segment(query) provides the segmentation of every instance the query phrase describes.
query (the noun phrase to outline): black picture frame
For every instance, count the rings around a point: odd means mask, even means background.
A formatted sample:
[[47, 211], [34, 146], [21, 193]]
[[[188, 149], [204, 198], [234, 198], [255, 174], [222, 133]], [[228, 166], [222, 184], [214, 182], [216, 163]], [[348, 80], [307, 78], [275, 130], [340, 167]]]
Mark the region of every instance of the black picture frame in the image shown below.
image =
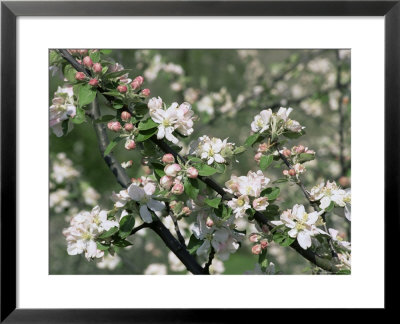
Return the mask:
[[[398, 171], [400, 144], [399, 140], [400, 68], [400, 0], [395, 1], [131, 1], [127, 2], [111, 1], [97, 2], [93, 7], [93, 2], [83, 1], [64, 2], [54, 1], [17, 1], [5, 1], [1, 3], [1, 318], [1, 322], [10, 323], [66, 323], [153, 322], [216, 322], [225, 321], [238, 315], [239, 310], [214, 310], [211, 317], [209, 311], [195, 310], [113, 309], [16, 309], [16, 277], [16, 214], [17, 210], [16, 191], [16, 133], [17, 129], [16, 118], [16, 39], [17, 35], [16, 20], [18, 16], [385, 16], [385, 194], [385, 255], [399, 255], [389, 241], [391, 237], [397, 237], [399, 230], [399, 190], [400, 180]], [[385, 308], [389, 309], [393, 302], [388, 297], [390, 286], [394, 287], [397, 280], [388, 264], [389, 260], [385, 257]], [[261, 311], [252, 310], [252, 316], [259, 316]]]

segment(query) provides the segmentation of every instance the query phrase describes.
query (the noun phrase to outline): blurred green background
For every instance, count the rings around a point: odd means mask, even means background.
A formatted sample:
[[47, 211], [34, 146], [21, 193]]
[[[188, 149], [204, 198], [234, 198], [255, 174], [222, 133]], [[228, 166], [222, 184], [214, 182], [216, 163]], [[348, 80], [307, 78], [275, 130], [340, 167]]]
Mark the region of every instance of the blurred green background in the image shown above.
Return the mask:
[[[158, 95], [167, 103], [189, 101], [200, 118], [195, 124], [193, 134], [184, 141], [185, 146], [202, 135], [224, 138], [229, 137], [229, 141], [241, 145], [249, 135], [251, 123], [255, 115], [264, 108], [294, 107], [291, 117], [306, 127], [306, 135], [287, 144], [289, 148], [299, 143], [316, 151], [316, 160], [305, 164], [307, 172], [301, 177], [308, 189], [324, 180], [336, 180], [345, 188], [350, 186], [351, 167], [350, 162], [350, 50], [330, 50], [112, 50], [110, 57], [127, 68], [131, 69], [130, 78], [141, 75], [145, 78], [144, 87], [151, 90], [150, 98]], [[87, 122], [76, 126], [66, 136], [58, 138], [50, 134], [50, 149], [51, 167], [60, 163], [57, 154], [63, 151], [79, 174], [64, 184], [58, 184], [49, 191], [55, 192], [53, 205], [50, 209], [50, 274], [142, 274], [149, 265], [154, 263], [166, 265], [166, 271], [171, 274], [185, 274], [187, 271], [172, 271], [167, 252], [159, 238], [149, 231], [133, 239], [134, 246], [119, 253], [120, 261], [115, 267], [100, 269], [95, 262], [88, 262], [82, 255], [69, 256], [66, 251], [66, 241], [61, 231], [68, 226], [69, 217], [81, 209], [91, 210], [92, 201], [85, 202], [83, 196], [76, 194], [91, 187], [97, 191], [98, 196], [91, 194], [103, 209], [112, 209], [111, 192], [121, 190], [101, 157], [92, 124]], [[288, 274], [311, 274], [314, 270], [310, 264], [289, 248], [271, 246], [268, 251], [268, 260], [274, 262], [279, 273]], [[224, 263], [224, 274], [242, 274], [246, 271], [254, 269], [258, 257], [251, 254], [251, 247], [246, 240], [240, 250]], [[239, 163], [235, 163], [226, 173], [214, 178], [222, 185], [232, 174], [243, 175], [250, 170], [258, 170], [254, 158], [254, 151], [250, 150], [239, 157]], [[305, 198], [297, 187], [281, 183], [280, 210], [291, 208], [295, 203], [306, 204]], [[133, 160], [133, 167], [127, 170], [129, 176], [136, 178], [145, 174], [138, 152], [126, 151], [122, 145], [114, 152], [120, 162]], [[350, 241], [350, 228], [341, 215], [334, 212], [328, 219], [328, 227], [338, 228]], [[65, 84], [59, 73], [50, 73], [49, 105], [58, 86]], [[282, 168], [270, 168], [265, 174], [273, 180], [281, 177]], [[70, 201], [68, 206], [62, 206], [61, 196]], [[59, 189], [67, 191], [62, 195]], [[189, 217], [188, 223], [195, 221]]]

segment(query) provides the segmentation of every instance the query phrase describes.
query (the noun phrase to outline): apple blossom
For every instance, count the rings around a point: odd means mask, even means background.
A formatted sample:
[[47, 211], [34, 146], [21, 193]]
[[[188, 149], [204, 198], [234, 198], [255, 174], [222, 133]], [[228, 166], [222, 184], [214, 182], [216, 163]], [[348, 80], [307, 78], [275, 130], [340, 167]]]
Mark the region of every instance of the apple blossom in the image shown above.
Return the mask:
[[198, 145], [194, 153], [202, 159], [206, 161], [210, 166], [214, 161], [218, 163], [225, 163], [226, 161], [225, 159], [233, 149], [234, 145], [235, 144], [227, 142], [227, 138], [222, 141], [221, 139], [213, 137], [214, 138], [210, 138], [205, 135], [201, 137], [200, 136]]
[[270, 120], [272, 116], [272, 111], [273, 110], [269, 109], [268, 110], [264, 110], [254, 117], [254, 121], [251, 124], [251, 128], [253, 132], [258, 133], [262, 133], [270, 128]]
[[76, 72], [75, 77], [76, 80], [81, 81], [85, 80], [86, 77], [84, 73], [82, 72]]
[[123, 111], [121, 114], [121, 119], [126, 122], [130, 121], [131, 118], [131, 114], [127, 111]]
[[122, 128], [120, 123], [117, 121], [112, 121], [107, 124], [108, 128], [109, 129], [115, 132], [119, 132]]
[[98, 81], [96, 78], [92, 78], [91, 80], [90, 78], [89, 85], [90, 85], [94, 87], [97, 87], [99, 82]]
[[126, 85], [119, 85], [117, 88], [117, 90], [121, 93], [126, 93], [127, 91], [128, 90]]
[[266, 197], [260, 197], [255, 199], [252, 204], [253, 208], [258, 211], [263, 211], [267, 209], [265, 208], [269, 205], [268, 201], [268, 198]]
[[246, 212], [247, 209], [251, 208], [250, 204], [249, 203], [249, 197], [245, 195], [243, 195], [237, 198], [232, 198], [227, 204], [233, 211], [234, 214], [236, 218], [245, 216]]
[[256, 255], [258, 255], [262, 252], [262, 248], [260, 244], [257, 244], [253, 246], [252, 249], [252, 253]]
[[74, 117], [76, 114], [76, 105], [75, 107], [73, 88], [68, 86], [63, 88], [59, 87], [55, 93], [52, 102], [52, 104], [49, 109], [50, 121], [50, 126], [57, 137], [63, 136], [62, 122], [70, 117]]
[[256, 172], [249, 171], [247, 176], [239, 176], [241, 177], [232, 176], [230, 180], [225, 183], [225, 186], [229, 189], [224, 189], [224, 190], [237, 196], [246, 195], [257, 198], [260, 196], [262, 190], [266, 189], [270, 180], [270, 179], [264, 176], [261, 170], [259, 170]]
[[259, 234], [255, 233], [254, 233], [252, 234], [251, 234], [249, 238], [250, 242], [253, 242], [254, 243], [259, 241]]
[[161, 98], [160, 97], [156, 98], [154, 97], [150, 99], [147, 105], [150, 111], [153, 111], [158, 109], [162, 109], [163, 107], [163, 103]]
[[184, 187], [182, 183], [178, 183], [174, 184], [174, 185], [171, 190], [171, 193], [178, 195], [181, 195], [184, 191]]
[[102, 65], [99, 63], [94, 63], [92, 68], [93, 72], [98, 73], [102, 72]]
[[160, 186], [165, 189], [168, 190], [170, 189], [173, 183], [173, 178], [169, 176], [165, 175], [166, 176], [161, 177], [160, 182]]
[[330, 235], [332, 240], [342, 247], [349, 250], [352, 248], [350, 247], [351, 243], [350, 242], [344, 241], [342, 237], [337, 234], [340, 233], [336, 230], [332, 228], [329, 228], [328, 231]]
[[182, 208], [182, 212], [185, 216], [189, 216], [191, 213], [191, 211], [189, 207], [186, 206]]
[[197, 178], [198, 176], [198, 171], [197, 169], [193, 167], [189, 167], [187, 170], [187, 176], [190, 178]]
[[126, 123], [124, 126], [125, 131], [130, 132], [133, 130], [134, 130], [134, 125], [131, 123]]
[[135, 90], [139, 88], [143, 83], [144, 82], [144, 78], [141, 76], [137, 76], [133, 81], [131, 84], [132, 89]]
[[175, 159], [173, 155], [169, 153], [165, 154], [164, 154], [162, 158], [162, 162], [166, 163], [167, 164], [174, 163], [175, 161]]
[[132, 160], [128, 160], [130, 161], [122, 162], [121, 165], [124, 169], [132, 167], [133, 163], [133, 162]]
[[255, 154], [254, 159], [257, 163], [259, 163], [261, 159], [261, 157], [264, 155], [260, 152], [259, 152]]
[[150, 95], [150, 89], [146, 89], [148, 88], [144, 89], [141, 91], [142, 96], [143, 95], [146, 96], [146, 97]]
[[167, 176], [176, 177], [177, 175], [181, 170], [181, 166], [179, 164], [173, 163], [175, 164], [170, 164], [165, 166], [164, 171]]
[[295, 176], [296, 175], [296, 171], [294, 169], [290, 169], [288, 172], [289, 175], [291, 176]]
[[152, 216], [150, 210], [155, 212], [160, 211], [164, 209], [165, 205], [159, 201], [153, 199], [149, 191], [134, 184], [131, 184], [128, 188], [128, 193], [131, 199], [139, 203], [140, 205], [140, 215], [143, 221], [147, 223], [152, 223]]
[[87, 67], [92, 67], [93, 63], [92, 59], [88, 56], [87, 56], [83, 58], [83, 64]]

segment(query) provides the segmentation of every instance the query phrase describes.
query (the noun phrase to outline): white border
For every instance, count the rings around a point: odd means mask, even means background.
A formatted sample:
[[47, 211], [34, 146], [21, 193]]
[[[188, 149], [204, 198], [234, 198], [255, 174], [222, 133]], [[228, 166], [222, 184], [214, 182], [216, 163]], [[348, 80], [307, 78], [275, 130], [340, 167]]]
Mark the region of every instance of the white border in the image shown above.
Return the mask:
[[[129, 308], [168, 307], [383, 307], [383, 145], [384, 123], [383, 119], [384, 87], [384, 19], [363, 17], [317, 18], [283, 18], [273, 17], [240, 18], [234, 17], [214, 18], [192, 17], [156, 18], [60, 18], [18, 17], [18, 138], [18, 308], [82, 308], [125, 307]], [[48, 113], [48, 48], [103, 48], [115, 48], [352, 48], [352, 167], [353, 219], [352, 229], [353, 267], [351, 276], [123, 276], [48, 276], [48, 211], [47, 207]], [[111, 301], [107, 292], [115, 296]]]

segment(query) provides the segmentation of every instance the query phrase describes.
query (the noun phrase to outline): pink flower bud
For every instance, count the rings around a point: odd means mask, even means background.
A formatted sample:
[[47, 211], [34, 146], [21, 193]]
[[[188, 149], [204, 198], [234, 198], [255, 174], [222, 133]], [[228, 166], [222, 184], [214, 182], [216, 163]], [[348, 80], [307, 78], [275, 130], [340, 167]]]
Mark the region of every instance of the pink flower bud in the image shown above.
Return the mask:
[[260, 244], [262, 249], [266, 249], [268, 245], [268, 243], [267, 239], [264, 239], [260, 241]]
[[160, 182], [161, 187], [167, 190], [169, 190], [171, 187], [173, 183], [173, 178], [169, 176], [165, 175], [166, 176], [161, 177]]
[[259, 144], [258, 151], [259, 152], [264, 153], [265, 151], [266, 153], [268, 149], [268, 145], [265, 143], [261, 143], [263, 144]]
[[315, 154], [315, 151], [313, 150], [308, 150], [310, 149], [306, 150], [305, 154], [306, 153], [311, 154]]
[[117, 90], [121, 93], [126, 93], [127, 91], [127, 86], [123, 85], [119, 85], [117, 88]]
[[284, 149], [282, 153], [285, 157], [290, 157], [291, 155], [291, 151], [288, 149]]
[[174, 200], [170, 202], [169, 205], [172, 210], [174, 210], [178, 203], [178, 202]]
[[127, 140], [125, 143], [125, 149], [130, 150], [132, 150], [136, 148], [136, 143], [132, 140]]
[[108, 128], [113, 131], [115, 132], [119, 132], [121, 129], [122, 128], [120, 123], [116, 121], [112, 121], [108, 123]]
[[124, 126], [124, 129], [129, 132], [133, 130], [134, 129], [134, 125], [130, 123], [126, 123]]
[[87, 49], [80, 49], [82, 50], [77, 50], [77, 52], [81, 55], [85, 55], [89, 52], [88, 51]]
[[255, 233], [251, 234], [249, 238], [250, 242], [254, 242], [252, 243], [258, 242], [259, 238], [259, 235]]
[[193, 167], [189, 167], [187, 170], [187, 176], [190, 178], [197, 178], [198, 176], [198, 171], [197, 169]]
[[289, 175], [291, 176], [295, 176], [296, 175], [296, 171], [294, 169], [290, 169], [288, 172]]
[[184, 208], [183, 206], [182, 212], [185, 216], [189, 216], [191, 213], [191, 211], [189, 207], [185, 206]]
[[179, 171], [181, 171], [181, 168], [179, 164], [169, 164], [171, 165], [167, 165], [164, 169], [165, 174], [169, 176], [176, 177]]
[[98, 73], [102, 72], [102, 67], [100, 63], [94, 63], [92, 68], [93, 72]]
[[211, 218], [207, 218], [206, 225], [208, 227], [212, 227], [214, 224], [213, 220]]
[[135, 78], [131, 84], [132, 89], [134, 90], [138, 89], [142, 85], [144, 80], [142, 76], [139, 76]]
[[87, 56], [83, 58], [83, 64], [88, 67], [92, 67], [93, 63], [91, 58], [88, 56]]
[[295, 152], [299, 154], [304, 152], [305, 151], [305, 147], [302, 145], [300, 145], [295, 148]]
[[288, 176], [289, 175], [289, 171], [288, 170], [284, 170], [282, 171], [283, 175]]
[[170, 163], [174, 163], [175, 161], [174, 156], [172, 154], [168, 153], [169, 154], [165, 154], [162, 158], [162, 162], [169, 164]]
[[97, 87], [98, 85], [98, 80], [94, 78], [93, 78], [89, 81], [89, 85], [94, 86], [92, 87]]
[[75, 79], [79, 81], [83, 81], [86, 77], [84, 73], [82, 72], [76, 72], [75, 77]]
[[174, 185], [171, 190], [171, 193], [178, 195], [181, 195], [184, 191], [184, 187], [182, 183], [178, 183]]
[[258, 152], [260, 153], [258, 153], [254, 156], [254, 160], [258, 163], [259, 163], [262, 156], [262, 153]]
[[150, 89], [146, 89], [148, 88], [144, 89], [143, 89], [141, 93], [142, 93], [142, 95], [146, 96], [146, 97], [150, 95]]
[[262, 249], [260, 244], [257, 244], [253, 246], [252, 249], [252, 253], [256, 255], [259, 255], [261, 253]]
[[131, 114], [127, 111], [123, 111], [121, 114], [121, 119], [126, 122], [130, 120], [131, 118]]

